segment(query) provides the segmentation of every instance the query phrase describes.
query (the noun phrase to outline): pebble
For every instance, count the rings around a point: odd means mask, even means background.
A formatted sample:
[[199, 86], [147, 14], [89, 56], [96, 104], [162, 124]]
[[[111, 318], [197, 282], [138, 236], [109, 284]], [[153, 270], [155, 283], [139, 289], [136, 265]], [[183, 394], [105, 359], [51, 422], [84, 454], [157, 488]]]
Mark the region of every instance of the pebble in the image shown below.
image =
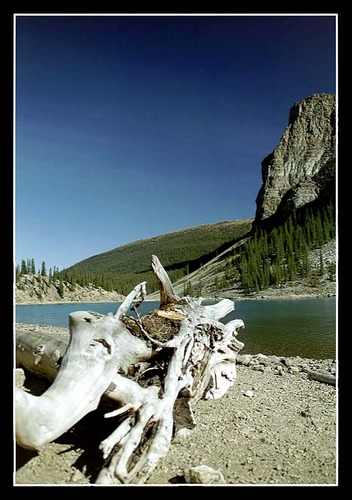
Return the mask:
[[254, 396], [254, 395], [253, 391], [249, 390], [243, 392], [244, 396], [246, 396], [250, 398]]

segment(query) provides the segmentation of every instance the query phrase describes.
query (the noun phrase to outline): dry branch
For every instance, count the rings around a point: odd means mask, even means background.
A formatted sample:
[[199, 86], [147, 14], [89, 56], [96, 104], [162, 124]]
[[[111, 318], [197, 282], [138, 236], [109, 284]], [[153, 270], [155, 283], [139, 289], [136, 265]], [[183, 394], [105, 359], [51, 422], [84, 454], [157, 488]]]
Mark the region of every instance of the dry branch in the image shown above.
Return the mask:
[[142, 317], [126, 315], [136, 300], [142, 301], [146, 294], [145, 282], [136, 286], [114, 314], [104, 315], [79, 311], [69, 315], [69, 335], [56, 337], [45, 335], [19, 333], [16, 339], [17, 365], [54, 382], [40, 398], [27, 393], [19, 388], [15, 388], [16, 440], [20, 446], [37, 449], [60, 436], [89, 412], [97, 408], [102, 397], [111, 399], [115, 407], [106, 417], [116, 418], [116, 430], [101, 443], [100, 449], [106, 462], [97, 479], [97, 484], [140, 484], [146, 481], [161, 458], [167, 453], [174, 437], [195, 426], [192, 407], [200, 398], [215, 399], [223, 396], [236, 379], [236, 356], [244, 345], [236, 339], [238, 329], [244, 327], [242, 319], [223, 324], [220, 320], [234, 309], [234, 303], [227, 299], [213, 305], [202, 305], [202, 300], [175, 295], [170, 279], [156, 256], [152, 256], [151, 264], [160, 286], [160, 307]]

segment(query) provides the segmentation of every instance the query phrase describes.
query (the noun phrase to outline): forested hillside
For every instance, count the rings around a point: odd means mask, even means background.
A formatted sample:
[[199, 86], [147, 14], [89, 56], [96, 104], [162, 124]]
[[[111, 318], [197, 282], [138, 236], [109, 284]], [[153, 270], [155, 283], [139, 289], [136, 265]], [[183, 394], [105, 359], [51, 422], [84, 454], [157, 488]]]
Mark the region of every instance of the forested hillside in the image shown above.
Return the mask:
[[335, 262], [330, 263], [327, 270], [322, 261], [318, 269], [312, 269], [309, 257], [310, 252], [321, 247], [335, 237], [335, 213], [331, 202], [326, 206], [315, 210], [307, 209], [302, 212], [294, 213], [280, 226], [268, 232], [259, 231], [242, 247], [241, 253], [234, 257], [234, 268], [238, 270], [242, 287], [245, 293], [262, 290], [278, 283], [295, 280], [298, 276], [302, 278], [310, 277], [316, 279], [327, 271], [332, 279], [336, 276]]
[[78, 283], [83, 286], [89, 283], [93, 283], [108, 290], [115, 290], [126, 295], [138, 283], [142, 281], [148, 281], [148, 290], [151, 292], [158, 289], [154, 274], [150, 270], [151, 255], [157, 255], [169, 275], [171, 280], [174, 281], [200, 267], [222, 251], [241, 239], [250, 232], [253, 219], [244, 219], [237, 221], [227, 221], [199, 226], [182, 230], [127, 244], [112, 250], [84, 260], [67, 269], [60, 272], [61, 279], [73, 283]]

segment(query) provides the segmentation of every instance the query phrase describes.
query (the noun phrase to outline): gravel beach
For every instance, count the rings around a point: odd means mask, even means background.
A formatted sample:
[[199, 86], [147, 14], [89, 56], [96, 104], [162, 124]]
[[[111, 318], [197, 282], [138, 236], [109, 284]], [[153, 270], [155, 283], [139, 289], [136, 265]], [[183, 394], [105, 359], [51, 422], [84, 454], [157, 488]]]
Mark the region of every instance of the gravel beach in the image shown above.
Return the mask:
[[[220, 478], [212, 482], [229, 486], [244, 485], [338, 485], [337, 424], [337, 401], [338, 385], [324, 383], [310, 378], [309, 371], [321, 371], [338, 377], [335, 360], [314, 360], [296, 357], [284, 358], [254, 354], [238, 357], [237, 378], [234, 384], [221, 399], [209, 401], [201, 400], [193, 407], [196, 425], [186, 440], [173, 442], [167, 455], [161, 460], [144, 486], [158, 485], [172, 487], [185, 485], [185, 471], [191, 467], [205, 465], [217, 471]], [[38, 453], [15, 446], [16, 468], [14, 472], [14, 486], [37, 485], [93, 486], [103, 461], [98, 443], [113, 431], [113, 419], [104, 419], [104, 409], [102, 405], [88, 415], [62, 436], [46, 446]], [[27, 374], [24, 387], [30, 392], [39, 395], [49, 385], [45, 381]], [[67, 328], [47, 327], [36, 325], [16, 325], [20, 329], [42, 328], [53, 333], [67, 332]]]

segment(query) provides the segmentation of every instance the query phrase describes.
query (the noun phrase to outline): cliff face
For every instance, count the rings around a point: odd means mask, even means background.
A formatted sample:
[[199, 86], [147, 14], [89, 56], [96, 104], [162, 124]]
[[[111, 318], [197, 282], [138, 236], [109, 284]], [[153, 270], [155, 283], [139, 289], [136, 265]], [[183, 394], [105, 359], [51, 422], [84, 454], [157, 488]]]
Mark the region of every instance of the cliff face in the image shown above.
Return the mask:
[[314, 201], [319, 197], [334, 189], [335, 175], [336, 119], [336, 102], [335, 95], [327, 94], [314, 94], [304, 100], [295, 103], [290, 110], [288, 126], [283, 135], [277, 148], [262, 161], [262, 179], [263, 183], [256, 200], [255, 224], [261, 224], [271, 218], [279, 218], [308, 203]]

